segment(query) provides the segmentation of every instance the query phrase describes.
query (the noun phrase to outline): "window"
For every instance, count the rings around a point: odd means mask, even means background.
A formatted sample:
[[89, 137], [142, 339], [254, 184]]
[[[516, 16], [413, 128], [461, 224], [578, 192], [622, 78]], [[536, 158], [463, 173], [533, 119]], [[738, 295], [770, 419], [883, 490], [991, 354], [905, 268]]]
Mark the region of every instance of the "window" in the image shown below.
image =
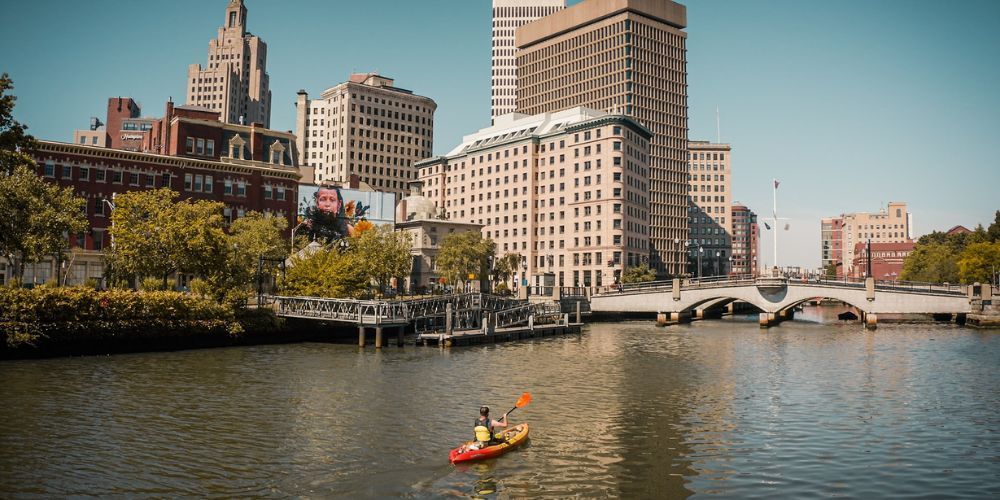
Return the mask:
[[163, 173], [165, 174], [162, 174], [162, 182], [161, 187], [170, 187], [171, 174], [167, 173]]
[[203, 180], [203, 176], [201, 175], [195, 175], [194, 178], [194, 183], [193, 190], [196, 191], [200, 191], [202, 190]]
[[48, 164], [47, 163], [44, 167], [44, 175], [48, 177], [54, 177], [55, 173], [55, 169], [54, 165]]
[[238, 181], [236, 187], [236, 194], [239, 196], [245, 196], [246, 194], [246, 183], [243, 181]]
[[196, 154], [200, 155], [204, 155], [205, 153], [205, 139], [199, 138], [197, 140], [197, 147]]
[[263, 190], [264, 194], [263, 195], [265, 199], [271, 199], [272, 197], [272, 187], [269, 185], [264, 185]]
[[277, 187], [277, 200], [282, 201], [286, 200], [285, 199], [285, 188], [281, 187]]
[[193, 154], [195, 151], [195, 142], [194, 138], [190, 137], [187, 137], [186, 142], [186, 147], [185, 151], [189, 154]]
[[106, 171], [102, 169], [98, 169], [95, 171], [95, 175], [96, 181], [102, 182], [106, 181]]
[[94, 213], [96, 215], [102, 216], [105, 214], [104, 209], [104, 199], [99, 197], [95, 198], [95, 202]]
[[206, 155], [209, 156], [214, 156], [215, 152], [215, 141], [213, 140], [207, 140], [206, 145]]
[[112, 181], [115, 183], [121, 184], [123, 179], [123, 173], [120, 171], [112, 171]]
[[72, 167], [68, 165], [62, 167], [62, 177], [68, 179], [72, 178]]
[[227, 195], [232, 195], [233, 193], [233, 181], [228, 179], [224, 181], [224, 194]]
[[184, 181], [184, 189], [189, 192], [192, 188], [193, 177], [192, 174], [185, 174]]
[[89, 180], [89, 168], [85, 167], [80, 167], [79, 170], [79, 180], [83, 180], [84, 181]]
[[134, 186], [138, 186], [139, 184], [139, 175], [136, 173], [130, 173], [129, 176], [129, 184]]
[[210, 175], [206, 175], [204, 178], [204, 192], [208, 193], [212, 193], [213, 191], [213, 177]]

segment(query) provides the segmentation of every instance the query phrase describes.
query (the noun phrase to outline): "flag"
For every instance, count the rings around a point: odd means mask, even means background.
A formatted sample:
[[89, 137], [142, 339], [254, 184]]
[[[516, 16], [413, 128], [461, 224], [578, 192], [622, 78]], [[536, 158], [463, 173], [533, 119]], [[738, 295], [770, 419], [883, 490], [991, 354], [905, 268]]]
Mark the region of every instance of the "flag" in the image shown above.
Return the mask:
[[774, 187], [776, 190], [779, 186], [779, 183], [781, 183], [777, 180], [774, 180]]
[[769, 230], [772, 228], [765, 222], [764, 224], [766, 229]]

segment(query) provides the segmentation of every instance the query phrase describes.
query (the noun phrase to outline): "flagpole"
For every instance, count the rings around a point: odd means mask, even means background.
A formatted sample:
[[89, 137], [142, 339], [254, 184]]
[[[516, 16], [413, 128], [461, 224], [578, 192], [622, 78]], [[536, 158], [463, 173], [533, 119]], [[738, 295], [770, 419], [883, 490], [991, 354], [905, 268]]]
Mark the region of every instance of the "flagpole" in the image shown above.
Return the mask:
[[778, 225], [778, 220], [776, 210], [776, 200], [777, 180], [773, 178], [773, 221], [774, 225], [773, 234], [774, 262], [774, 267], [777, 268], [778, 266], [777, 241]]

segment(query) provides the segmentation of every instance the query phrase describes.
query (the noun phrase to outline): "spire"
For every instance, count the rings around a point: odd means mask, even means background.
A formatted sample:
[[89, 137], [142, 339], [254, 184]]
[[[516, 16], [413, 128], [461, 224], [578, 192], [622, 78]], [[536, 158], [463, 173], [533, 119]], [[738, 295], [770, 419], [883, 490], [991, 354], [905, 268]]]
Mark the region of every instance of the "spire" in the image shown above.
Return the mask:
[[245, 33], [246, 29], [246, 16], [247, 10], [242, 0], [230, 0], [226, 10], [226, 20], [223, 26], [227, 29], [239, 29], [241, 33]]

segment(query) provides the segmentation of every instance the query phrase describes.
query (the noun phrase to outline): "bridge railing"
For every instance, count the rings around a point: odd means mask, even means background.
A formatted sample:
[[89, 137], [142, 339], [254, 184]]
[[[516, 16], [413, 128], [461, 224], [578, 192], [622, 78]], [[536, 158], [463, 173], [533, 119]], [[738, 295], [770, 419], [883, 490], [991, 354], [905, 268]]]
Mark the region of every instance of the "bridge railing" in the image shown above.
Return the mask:
[[965, 285], [945, 283], [933, 283], [906, 281], [882, 280], [877, 280], [875, 284], [877, 289], [881, 289], [918, 292], [943, 293], [957, 295], [965, 295], [967, 290]]

